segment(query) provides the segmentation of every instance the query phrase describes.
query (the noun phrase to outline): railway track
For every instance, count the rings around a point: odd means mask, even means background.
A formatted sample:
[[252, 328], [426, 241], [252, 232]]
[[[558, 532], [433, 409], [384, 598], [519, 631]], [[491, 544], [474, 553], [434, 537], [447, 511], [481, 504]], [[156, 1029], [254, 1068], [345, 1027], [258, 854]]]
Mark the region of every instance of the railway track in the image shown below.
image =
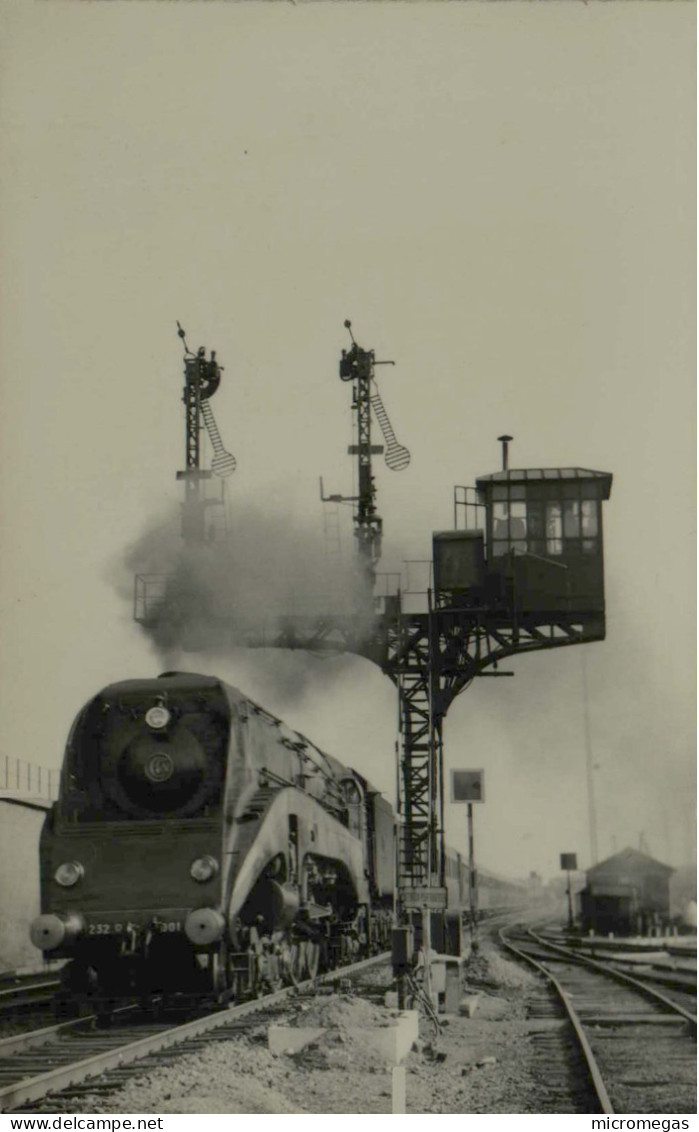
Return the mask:
[[692, 997], [696, 997], [697, 984], [696, 967], [691, 965], [691, 956], [686, 954], [674, 957], [668, 953], [667, 960], [663, 961], [653, 958], [644, 959], [634, 951], [625, 952], [622, 948], [610, 953], [605, 950], [604, 946], [596, 945], [588, 948], [587, 941], [568, 940], [559, 932], [552, 932], [542, 930], [540, 934], [549, 942], [566, 947], [574, 954], [599, 961], [608, 967], [636, 977], [643, 982], [675, 989], [682, 992], [682, 996], [677, 996], [680, 1002], [683, 995], [689, 1010]]
[[658, 990], [675, 1004], [692, 1016], [696, 1016], [696, 1000], [697, 992], [696, 971], [678, 968], [674, 969], [656, 963], [643, 963], [629, 958], [625, 953], [607, 954], [603, 951], [589, 952], [582, 950], [576, 942], [569, 942], [547, 932], [538, 930], [536, 934], [543, 937], [543, 941], [562, 948], [572, 956], [597, 963], [601, 969], [609, 972], [612, 978], [615, 971], [623, 975], [629, 976], [637, 983], [650, 989]]
[[5, 975], [0, 980], [0, 1020], [15, 1014], [48, 1006], [59, 986], [59, 981], [55, 976], [42, 972], [23, 975]]
[[[557, 1017], [564, 1008], [569, 1024], [553, 1026], [537, 1039], [548, 1092], [558, 1093], [564, 1106], [555, 1111], [618, 1113], [692, 1113], [696, 1106], [696, 1002], [694, 1011], [638, 978], [546, 940], [530, 929], [502, 929], [499, 935], [505, 947], [545, 975], [558, 996]], [[551, 998], [546, 1002], [534, 996], [533, 1009], [551, 1017]]]
[[[81, 1094], [114, 1091], [127, 1079], [143, 1071], [156, 1065], [169, 1064], [184, 1054], [192, 1052], [210, 1040], [223, 1040], [238, 1035], [249, 1026], [253, 1017], [256, 1024], [274, 1016], [294, 993], [311, 991], [315, 984], [349, 979], [374, 965], [390, 960], [390, 953], [385, 953], [326, 973], [317, 978], [254, 1000], [215, 1011], [176, 1025], [134, 1017], [137, 1008], [124, 1007], [114, 1028], [95, 1030], [96, 1017], [84, 1018], [12, 1037], [0, 1042], [0, 1112], [20, 1111], [30, 1106], [32, 1112], [41, 1111], [41, 1102], [58, 1094], [67, 1099], [79, 1098]], [[103, 1081], [94, 1081], [105, 1073]], [[56, 1111], [51, 1105], [46, 1111]]]
[[668, 972], [642, 968], [613, 960], [603, 961], [603, 965], [622, 974], [629, 975], [644, 985], [661, 989], [663, 994], [673, 1002], [682, 1007], [689, 1013], [696, 1015], [696, 1006], [697, 992], [696, 977], [688, 976], [678, 972]]

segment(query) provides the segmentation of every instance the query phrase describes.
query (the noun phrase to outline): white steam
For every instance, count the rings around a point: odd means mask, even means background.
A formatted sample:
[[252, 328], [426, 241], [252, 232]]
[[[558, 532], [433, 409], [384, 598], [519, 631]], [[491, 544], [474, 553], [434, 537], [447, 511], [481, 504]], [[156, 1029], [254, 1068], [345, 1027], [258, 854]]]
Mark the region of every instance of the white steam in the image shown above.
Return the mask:
[[[294, 516], [261, 512], [238, 506], [232, 518], [232, 531], [227, 537], [196, 544], [184, 544], [176, 511], [154, 523], [129, 547], [112, 581], [130, 601], [136, 593], [136, 616], [157, 652], [163, 668], [230, 667], [258, 672], [283, 699], [301, 696], [309, 680], [336, 678], [346, 665], [336, 656], [343, 646], [338, 624], [350, 627], [356, 638], [370, 634], [373, 622], [371, 595], [353, 552], [350, 561], [328, 558], [321, 531]], [[322, 626], [325, 630], [315, 656], [299, 651]]]

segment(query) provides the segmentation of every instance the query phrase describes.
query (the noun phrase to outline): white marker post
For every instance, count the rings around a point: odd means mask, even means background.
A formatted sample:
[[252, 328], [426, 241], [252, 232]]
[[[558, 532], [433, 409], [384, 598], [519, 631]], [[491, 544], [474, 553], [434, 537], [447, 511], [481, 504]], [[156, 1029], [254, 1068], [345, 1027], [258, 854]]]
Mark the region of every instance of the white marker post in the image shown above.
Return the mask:
[[392, 1114], [406, 1114], [406, 1070], [405, 1065], [395, 1065], [392, 1070]]

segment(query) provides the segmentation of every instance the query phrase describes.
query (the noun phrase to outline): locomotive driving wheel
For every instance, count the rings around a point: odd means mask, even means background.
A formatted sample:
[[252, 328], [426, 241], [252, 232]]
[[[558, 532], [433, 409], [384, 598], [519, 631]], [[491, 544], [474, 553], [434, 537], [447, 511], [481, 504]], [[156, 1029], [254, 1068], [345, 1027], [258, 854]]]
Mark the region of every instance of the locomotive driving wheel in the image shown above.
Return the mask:
[[302, 980], [302, 961], [300, 945], [297, 941], [286, 939], [283, 944], [281, 950], [280, 961], [281, 971], [284, 982], [289, 983], [297, 987]]
[[256, 928], [252, 928], [250, 932], [250, 940], [248, 952], [250, 979], [250, 995], [254, 997], [281, 989], [283, 982], [283, 957], [269, 937], [259, 935]]
[[260, 975], [263, 988], [272, 993], [281, 989], [283, 984], [282, 969], [279, 956], [271, 943], [267, 943], [263, 948], [260, 960]]
[[224, 1004], [230, 1000], [233, 992], [228, 948], [225, 943], [221, 943], [218, 951], [212, 953], [210, 959], [210, 972], [211, 988], [218, 1003]]
[[311, 940], [307, 940], [302, 944], [303, 952], [303, 971], [302, 978], [307, 979], [315, 979], [318, 973], [320, 957], [320, 944]]

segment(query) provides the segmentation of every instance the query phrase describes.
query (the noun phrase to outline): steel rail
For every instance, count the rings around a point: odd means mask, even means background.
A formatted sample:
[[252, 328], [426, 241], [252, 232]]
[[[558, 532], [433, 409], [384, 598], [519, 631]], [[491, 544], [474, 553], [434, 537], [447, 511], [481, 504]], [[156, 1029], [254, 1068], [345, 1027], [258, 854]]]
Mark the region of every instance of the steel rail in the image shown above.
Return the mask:
[[605, 975], [617, 981], [629, 984], [649, 998], [657, 1000], [675, 1012], [680, 1014], [696, 1028], [697, 1022], [697, 1016], [646, 983], [626, 973], [587, 956], [582, 955], [563, 946], [544, 939], [531, 929], [527, 929], [530, 936], [540, 945], [560, 953], [570, 961], [591, 967], [598, 970]]
[[[76, 1017], [35, 1030], [25, 1031], [0, 1040], [0, 1060], [5, 1057], [20, 1053], [45, 1043], [65, 1032], [75, 1031], [88, 1027], [96, 1022], [99, 1018], [95, 1013]], [[120, 1015], [137, 1011], [139, 1008], [135, 1003], [116, 1008], [113, 1014]]]
[[51, 1001], [53, 993], [60, 985], [59, 980], [54, 980], [39, 982], [28, 982], [4, 989], [0, 989], [0, 1016], [6, 1016], [16, 1011], [29, 1009], [34, 1006]]
[[0, 1040], [0, 1060], [4, 1058], [43, 1044], [62, 1033], [96, 1021], [96, 1015], [90, 1015], [78, 1019], [74, 1019], [38, 1029], [12, 1035]]
[[45, 978], [58, 977], [64, 962], [60, 960], [47, 960], [40, 966], [31, 968], [30, 966], [8, 969], [4, 969], [0, 971], [0, 986], [34, 978]]
[[590, 1077], [603, 1114], [608, 1115], [616, 1114], [593, 1052], [586, 1036], [583, 1025], [573, 1006], [567, 993], [553, 974], [549, 971], [538, 961], [514, 945], [505, 938], [505, 928], [501, 928], [498, 934], [502, 943], [509, 950], [533, 966], [547, 978], [554, 986], [559, 997], [563, 1004], [585, 1058]]
[[602, 961], [610, 964], [611, 968], [639, 977], [641, 982], [654, 983], [679, 990], [688, 995], [696, 995], [697, 989], [696, 977], [693, 972], [688, 972], [685, 977], [683, 972], [668, 970], [663, 967], [653, 967], [649, 970], [645, 968], [641, 968], [637, 965], [622, 962], [612, 959]]
[[347, 966], [340, 967], [299, 984], [241, 1004], [234, 1005], [172, 1028], [113, 1049], [17, 1082], [0, 1089], [0, 1112], [7, 1112], [37, 1100], [50, 1093], [82, 1082], [107, 1070], [139, 1060], [150, 1054], [177, 1044], [271, 1006], [279, 1005], [299, 990], [309, 990], [316, 984], [354, 976], [363, 970], [390, 959], [390, 953], [386, 952]]
[[44, 991], [50, 988], [54, 988], [59, 985], [60, 980], [56, 979], [39, 982], [28, 981], [19, 983], [11, 988], [0, 989], [0, 1005], [4, 1002], [11, 1002], [12, 998], [35, 991]]

